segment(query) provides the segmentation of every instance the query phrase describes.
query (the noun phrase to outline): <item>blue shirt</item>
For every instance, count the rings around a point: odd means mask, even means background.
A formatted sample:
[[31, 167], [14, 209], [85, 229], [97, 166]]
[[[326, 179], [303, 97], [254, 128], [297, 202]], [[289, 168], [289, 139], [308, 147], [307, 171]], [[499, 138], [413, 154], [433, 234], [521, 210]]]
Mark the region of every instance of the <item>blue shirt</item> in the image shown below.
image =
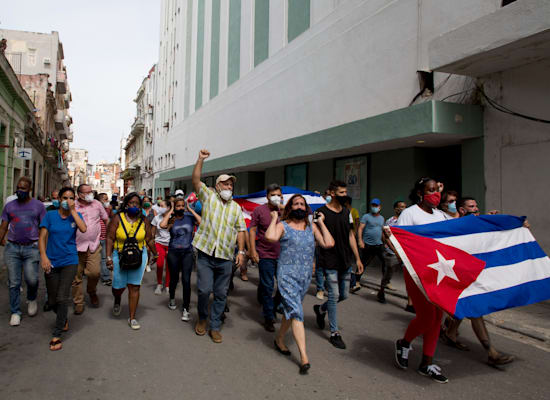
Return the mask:
[[365, 244], [370, 245], [382, 245], [382, 231], [384, 224], [384, 217], [380, 215], [375, 216], [371, 213], [363, 215], [360, 221], [361, 224], [365, 224], [362, 235], [362, 238]]
[[[78, 254], [76, 246], [76, 233], [77, 227], [74, 219], [71, 214], [66, 218], [62, 218], [58, 210], [46, 212], [45, 217], [41, 220], [40, 228], [46, 228], [48, 231], [48, 239], [46, 253], [53, 267], [62, 267], [72, 265], [76, 265], [79, 263]], [[82, 216], [79, 212], [78, 214], [82, 219]]]
[[173, 225], [170, 230], [170, 234], [171, 238], [169, 244], [169, 249], [178, 250], [190, 250], [192, 246], [194, 228], [195, 224], [195, 217], [189, 212], [185, 212], [184, 216], [180, 219], [175, 218]]

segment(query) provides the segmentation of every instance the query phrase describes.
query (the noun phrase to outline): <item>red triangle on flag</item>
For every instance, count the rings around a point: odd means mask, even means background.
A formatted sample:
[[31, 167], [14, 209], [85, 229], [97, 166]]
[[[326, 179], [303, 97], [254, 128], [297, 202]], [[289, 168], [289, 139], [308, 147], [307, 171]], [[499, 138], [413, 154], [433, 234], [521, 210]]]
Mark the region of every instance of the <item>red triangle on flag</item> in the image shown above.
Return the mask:
[[441, 243], [433, 239], [414, 234], [398, 227], [391, 227], [392, 236], [390, 238], [413, 280], [424, 293], [430, 302], [438, 306], [448, 313], [454, 315], [457, 302], [461, 293], [475, 281], [485, 266], [485, 262], [458, 248]]

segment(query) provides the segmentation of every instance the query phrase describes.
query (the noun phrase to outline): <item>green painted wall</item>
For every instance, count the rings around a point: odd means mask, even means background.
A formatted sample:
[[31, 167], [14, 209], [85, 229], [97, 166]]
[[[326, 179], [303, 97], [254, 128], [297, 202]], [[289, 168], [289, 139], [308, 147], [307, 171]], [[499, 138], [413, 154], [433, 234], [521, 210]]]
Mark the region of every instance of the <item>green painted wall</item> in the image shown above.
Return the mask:
[[484, 138], [476, 138], [463, 141], [461, 145], [462, 149], [462, 195], [473, 197], [476, 199], [481, 212], [485, 212], [485, 195], [486, 189], [484, 175]]
[[193, 2], [189, 0], [188, 5], [186, 19], [186, 43], [185, 66], [185, 74], [184, 109], [184, 119], [189, 115], [190, 109], [189, 103], [190, 101], [190, 94], [191, 72], [191, 54], [192, 32], [192, 26]]
[[318, 191], [323, 194], [327, 187], [329, 182], [333, 179], [334, 172], [333, 167], [333, 159], [327, 159], [318, 161], [310, 162], [308, 168], [308, 190], [314, 191]]
[[268, 58], [269, 52], [269, 0], [255, 0], [255, 8], [254, 25], [255, 29], [254, 36], [254, 66], [256, 66]]
[[307, 30], [310, 26], [310, 0], [289, 0], [288, 5], [288, 41], [289, 43], [293, 40], [298, 36]]
[[212, 0], [212, 16], [211, 39], [211, 54], [210, 77], [210, 99], [214, 98], [219, 93], [219, 64], [220, 42], [220, 0]]
[[240, 42], [241, 20], [241, 0], [230, 0], [229, 11], [228, 45], [228, 86], [229, 86], [240, 78]]
[[279, 166], [277, 167], [269, 168], [265, 170], [265, 177], [264, 186], [266, 186], [272, 183], [277, 183], [282, 186], [285, 184], [284, 181], [284, 166]]
[[203, 99], [203, 95], [202, 91], [203, 87], [203, 79], [204, 35], [205, 11], [205, 0], [198, 0], [198, 10], [197, 33], [196, 69], [195, 99], [195, 110], [199, 109], [202, 105]]

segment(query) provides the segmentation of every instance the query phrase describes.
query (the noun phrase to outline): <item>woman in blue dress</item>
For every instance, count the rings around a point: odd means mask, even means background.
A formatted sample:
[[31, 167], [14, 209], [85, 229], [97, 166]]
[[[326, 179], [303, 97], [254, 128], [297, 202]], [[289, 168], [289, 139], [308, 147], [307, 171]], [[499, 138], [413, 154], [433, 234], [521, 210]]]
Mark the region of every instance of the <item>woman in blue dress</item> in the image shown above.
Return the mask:
[[309, 359], [306, 353], [306, 345], [304, 325], [304, 318], [302, 302], [309, 287], [312, 275], [315, 240], [322, 248], [330, 248], [334, 246], [334, 240], [324, 223], [324, 216], [320, 213], [311, 225], [308, 218], [310, 210], [304, 197], [300, 194], [296, 194], [288, 200], [283, 213], [282, 221], [278, 223], [278, 211], [271, 212], [272, 220], [265, 234], [266, 239], [274, 242], [279, 240], [281, 244], [281, 250], [278, 262], [277, 277], [278, 287], [281, 294], [284, 313], [282, 322], [274, 343], [276, 350], [287, 356], [291, 354], [284, 342], [285, 336], [290, 327], [299, 350], [301, 359], [299, 374], [307, 374], [310, 367]]

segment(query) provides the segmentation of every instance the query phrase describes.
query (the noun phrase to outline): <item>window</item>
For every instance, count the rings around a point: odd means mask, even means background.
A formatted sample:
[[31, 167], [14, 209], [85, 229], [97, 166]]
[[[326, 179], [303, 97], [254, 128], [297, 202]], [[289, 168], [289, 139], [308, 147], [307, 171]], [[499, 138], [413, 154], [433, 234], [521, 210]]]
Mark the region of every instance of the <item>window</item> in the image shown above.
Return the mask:
[[307, 166], [306, 162], [301, 164], [292, 165], [288, 166], [285, 166], [285, 186], [292, 186], [306, 191], [307, 185]]

